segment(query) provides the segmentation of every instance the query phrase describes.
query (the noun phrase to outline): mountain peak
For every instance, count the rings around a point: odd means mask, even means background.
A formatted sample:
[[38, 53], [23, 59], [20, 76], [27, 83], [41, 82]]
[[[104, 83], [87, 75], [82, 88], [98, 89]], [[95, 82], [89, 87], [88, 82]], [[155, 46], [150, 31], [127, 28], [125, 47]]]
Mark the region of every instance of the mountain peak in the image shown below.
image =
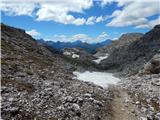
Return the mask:
[[158, 25], [155, 25], [154, 29], [160, 29], [160, 24], [156, 24]]
[[129, 40], [133, 38], [141, 37], [145, 34], [141, 33], [125, 33], [124, 35], [123, 33], [119, 39], [120, 40]]

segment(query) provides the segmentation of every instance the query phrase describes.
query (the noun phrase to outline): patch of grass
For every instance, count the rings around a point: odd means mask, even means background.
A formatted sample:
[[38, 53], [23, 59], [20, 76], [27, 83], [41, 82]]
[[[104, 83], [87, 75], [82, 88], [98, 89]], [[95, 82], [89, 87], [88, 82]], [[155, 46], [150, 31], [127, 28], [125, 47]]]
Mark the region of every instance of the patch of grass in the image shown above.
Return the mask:
[[26, 73], [29, 75], [33, 75], [33, 72], [30, 70], [26, 70]]
[[108, 63], [107, 66], [104, 66], [103, 69], [108, 70], [119, 70], [120, 69], [120, 65], [116, 64]]
[[10, 45], [6, 43], [4, 42], [6, 41], [2, 41], [1, 45], [1, 49], [5, 50], [5, 51], [9, 52], [13, 51], [13, 47]]
[[158, 102], [158, 98], [152, 98], [151, 100], [151, 104], [155, 111], [160, 111], [160, 104]]
[[0, 62], [1, 65], [8, 65], [8, 63], [3, 59], [1, 59]]
[[1, 85], [7, 86], [9, 84], [15, 85], [14, 86], [18, 89], [16, 90], [23, 91], [25, 90], [30, 93], [34, 91], [34, 87], [31, 83], [27, 83], [23, 81], [17, 80], [11, 80], [6, 78], [2, 78], [1, 83]]

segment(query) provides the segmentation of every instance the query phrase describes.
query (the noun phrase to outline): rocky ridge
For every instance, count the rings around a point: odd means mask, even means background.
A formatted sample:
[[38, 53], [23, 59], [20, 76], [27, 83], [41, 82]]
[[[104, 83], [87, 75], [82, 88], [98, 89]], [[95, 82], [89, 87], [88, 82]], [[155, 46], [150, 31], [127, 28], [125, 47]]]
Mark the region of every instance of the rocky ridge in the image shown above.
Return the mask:
[[127, 34], [123, 34], [118, 40], [112, 41], [112, 43], [111, 44], [104, 47], [98, 49], [96, 54], [94, 55], [98, 56], [102, 56], [107, 53], [110, 54], [112, 54], [113, 50], [117, 50], [121, 47], [126, 47], [131, 43], [134, 41], [139, 40], [139, 38], [143, 36], [143, 34], [141, 33], [125, 33]]
[[105, 60], [102, 61], [101, 64], [105, 69], [112, 67], [110, 68], [115, 68], [119, 70], [125, 72], [123, 73], [129, 75], [138, 73], [140, 69], [142, 69], [145, 63], [146, 63], [159, 51], [160, 47], [160, 25], [156, 25], [151, 31], [147, 32], [144, 36], [139, 38], [139, 39], [132, 42], [127, 46], [125, 45], [122, 46], [117, 49], [114, 49], [113, 52], [110, 53], [109, 57]]

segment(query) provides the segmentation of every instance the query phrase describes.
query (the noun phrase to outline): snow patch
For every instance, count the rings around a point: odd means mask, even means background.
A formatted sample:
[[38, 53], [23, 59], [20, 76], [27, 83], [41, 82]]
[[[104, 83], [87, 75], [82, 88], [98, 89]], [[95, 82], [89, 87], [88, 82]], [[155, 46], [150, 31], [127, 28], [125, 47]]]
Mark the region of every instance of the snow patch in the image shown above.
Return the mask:
[[63, 53], [63, 54], [68, 56], [72, 54], [71, 53], [67, 51], [66, 51], [64, 52]]
[[72, 58], [79, 58], [79, 55], [75, 54], [74, 55], [73, 53]]
[[92, 60], [98, 64], [103, 60], [107, 58], [108, 58], [109, 54], [107, 53], [106, 55], [102, 56], [101, 55], [98, 59], [94, 60]]
[[72, 56], [72, 58], [75, 58], [73, 59], [78, 58], [79, 58], [79, 55], [78, 55], [73, 52], [70, 52], [66, 51], [62, 53], [67, 56]]
[[121, 80], [118, 78], [114, 77], [112, 73], [100, 72], [94, 72], [86, 71], [81, 73], [81, 72], [76, 71], [72, 73], [77, 76], [73, 78], [75, 78], [79, 80], [90, 82], [91, 82], [97, 85], [101, 86], [105, 88], [108, 87], [109, 84], [116, 84]]

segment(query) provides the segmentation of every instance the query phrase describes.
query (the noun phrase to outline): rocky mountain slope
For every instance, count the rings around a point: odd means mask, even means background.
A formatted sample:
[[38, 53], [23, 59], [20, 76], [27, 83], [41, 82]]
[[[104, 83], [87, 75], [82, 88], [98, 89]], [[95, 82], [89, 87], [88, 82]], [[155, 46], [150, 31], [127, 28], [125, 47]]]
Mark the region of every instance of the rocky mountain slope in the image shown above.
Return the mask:
[[158, 52], [160, 48], [160, 25], [156, 25], [152, 30], [148, 32], [137, 40], [136, 40], [132, 42], [128, 45], [123, 45], [119, 47], [116, 50], [116, 48], [112, 51], [107, 59], [102, 61], [101, 64], [103, 67], [108, 68], [112, 67], [116, 68], [120, 70], [123, 70], [125, 74], [133, 74], [137, 73], [140, 69], [142, 69], [144, 64], [150, 60], [157, 52], [158, 54]]
[[[136, 120], [160, 120], [160, 88], [159, 90], [160, 82], [160, 57], [159, 53], [160, 45], [160, 25], [155, 26], [153, 29], [144, 35], [137, 33], [122, 35], [119, 41], [113, 43], [99, 53], [110, 53], [109, 57], [101, 62], [100, 65], [91, 62], [94, 57], [80, 49], [66, 49], [63, 54], [59, 54], [53, 47], [48, 46], [39, 43], [35, 40], [23, 30], [1, 24], [1, 53], [1, 60], [2, 76], [1, 85], [2, 105], [1, 109], [2, 119], [9, 120], [11, 119], [22, 120], [34, 119], [39, 120], [111, 120], [127, 119]], [[73, 72], [77, 70], [97, 70], [108, 69], [113, 70], [115, 67], [121, 80], [118, 85], [109, 87], [105, 89], [97, 85], [87, 82], [83, 82], [76, 79]], [[125, 76], [123, 76], [125, 72]]]
[[113, 50], [117, 49], [118, 51], [119, 47], [127, 47], [128, 45], [134, 41], [138, 40], [139, 38], [143, 36], [143, 34], [141, 33], [125, 33], [127, 34], [123, 34], [118, 40], [112, 41], [112, 43], [111, 44], [98, 49], [97, 50], [96, 56], [104, 55], [104, 54], [108, 53], [109, 54], [113, 52]]
[[20, 29], [15, 28], [2, 24], [1, 25], [1, 36], [2, 34], [1, 49], [2, 54], [1, 57], [2, 76], [1, 85], [2, 105], [1, 109], [2, 119], [9, 120], [13, 119], [20, 120], [27, 120], [31, 119], [42, 120], [56, 120], [60, 119], [65, 120], [98, 120], [110, 117], [110, 109], [111, 93], [101, 87], [92, 84], [87, 82], [82, 82], [75, 79], [72, 73], [75, 70], [79, 67], [74, 65], [77, 63], [72, 63], [62, 55], [56, 54], [56, 52], [52, 49], [36, 42], [32, 37], [25, 33], [25, 31]]

